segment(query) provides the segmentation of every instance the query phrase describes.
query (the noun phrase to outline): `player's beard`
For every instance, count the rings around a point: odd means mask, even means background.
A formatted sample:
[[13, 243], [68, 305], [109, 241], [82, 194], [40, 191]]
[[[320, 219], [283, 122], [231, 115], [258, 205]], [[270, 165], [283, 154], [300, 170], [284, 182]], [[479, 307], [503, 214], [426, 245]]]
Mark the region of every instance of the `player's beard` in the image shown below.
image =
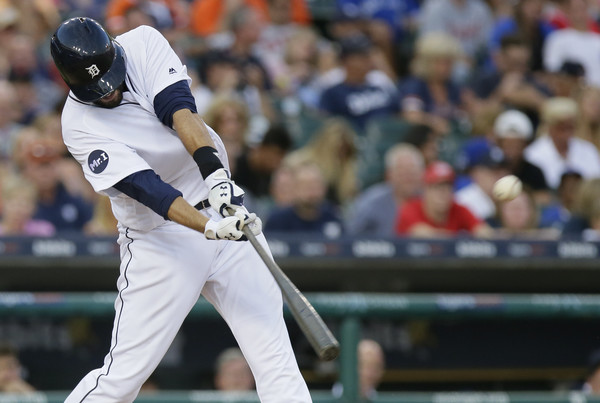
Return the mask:
[[104, 108], [113, 108], [119, 105], [123, 98], [123, 94], [124, 84], [121, 84], [117, 89], [111, 92], [98, 100], [94, 101], [94, 105]]

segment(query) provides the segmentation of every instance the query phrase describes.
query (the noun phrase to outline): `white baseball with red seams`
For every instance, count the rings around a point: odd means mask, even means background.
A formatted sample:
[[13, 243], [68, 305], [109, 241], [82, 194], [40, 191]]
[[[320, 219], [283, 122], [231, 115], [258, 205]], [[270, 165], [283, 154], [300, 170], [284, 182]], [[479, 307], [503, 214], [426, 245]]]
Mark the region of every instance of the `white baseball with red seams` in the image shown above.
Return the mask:
[[[208, 190], [196, 164], [174, 131], [160, 122], [154, 110], [153, 99], [163, 89], [182, 80], [191, 81], [184, 66], [161, 34], [153, 28], [142, 26], [117, 37], [126, 54], [126, 87], [121, 104], [110, 110], [79, 101], [71, 92], [65, 105], [62, 117], [63, 139], [69, 150], [82, 166], [86, 178], [96, 191], [110, 196], [113, 211], [119, 223], [121, 264], [111, 345], [103, 366], [87, 374], [68, 397], [65, 403], [128, 403], [135, 399], [143, 382], [150, 376], [165, 354], [186, 316], [202, 294], [211, 302], [229, 325], [252, 370], [261, 402], [288, 403], [311, 403], [310, 394], [297, 365], [283, 318], [281, 292], [264, 263], [249, 243], [207, 240], [203, 234], [163, 218], [146, 206], [113, 188], [115, 184], [132, 173], [151, 168], [166, 182], [183, 193], [183, 198], [193, 206], [208, 197]], [[221, 161], [228, 168], [226, 151], [218, 135], [209, 128]], [[215, 220], [222, 219], [216, 212], [206, 209], [201, 212]], [[260, 235], [259, 239], [268, 251], [264, 236]]]
[[514, 199], [521, 193], [522, 189], [522, 183], [520, 179], [514, 175], [508, 175], [501, 178], [495, 182], [493, 189], [493, 195], [496, 200], [501, 201], [509, 201]]

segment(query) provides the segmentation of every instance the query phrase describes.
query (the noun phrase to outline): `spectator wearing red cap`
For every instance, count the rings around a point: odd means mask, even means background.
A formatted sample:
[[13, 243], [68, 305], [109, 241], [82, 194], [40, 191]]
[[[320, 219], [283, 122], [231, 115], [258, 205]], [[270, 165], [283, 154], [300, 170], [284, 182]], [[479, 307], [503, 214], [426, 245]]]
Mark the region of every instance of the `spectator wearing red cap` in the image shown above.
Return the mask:
[[406, 203], [399, 212], [396, 225], [396, 234], [401, 235], [408, 235], [418, 237], [445, 237], [465, 231], [476, 236], [490, 236], [493, 230], [484, 222], [479, 219], [465, 207], [460, 205], [454, 201], [453, 184], [455, 177], [454, 171], [450, 165], [444, 162], [436, 161], [428, 166], [425, 172], [424, 179], [425, 186], [422, 197]]

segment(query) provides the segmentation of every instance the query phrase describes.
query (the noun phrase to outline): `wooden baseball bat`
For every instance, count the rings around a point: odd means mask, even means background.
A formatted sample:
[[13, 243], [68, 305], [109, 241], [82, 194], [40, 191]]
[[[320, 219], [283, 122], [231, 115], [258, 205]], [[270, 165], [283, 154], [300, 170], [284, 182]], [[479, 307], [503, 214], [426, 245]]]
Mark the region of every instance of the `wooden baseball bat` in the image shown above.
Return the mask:
[[284, 297], [293, 316], [319, 357], [324, 360], [329, 361], [335, 359], [339, 354], [339, 343], [314, 308], [306, 298], [285, 274], [282, 270], [266, 251], [249, 228], [244, 226], [243, 232], [264, 262], [270, 271], [281, 290]]

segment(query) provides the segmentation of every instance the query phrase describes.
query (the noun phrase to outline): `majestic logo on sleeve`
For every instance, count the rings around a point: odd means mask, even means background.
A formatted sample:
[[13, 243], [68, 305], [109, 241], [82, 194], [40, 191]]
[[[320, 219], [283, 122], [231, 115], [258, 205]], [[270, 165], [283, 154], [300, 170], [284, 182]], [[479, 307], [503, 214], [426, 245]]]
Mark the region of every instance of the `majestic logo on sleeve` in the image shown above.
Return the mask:
[[93, 78], [100, 73], [100, 71], [96, 65], [97, 64], [94, 64], [90, 66], [86, 68], [86, 69], [91, 76], [91, 78]]
[[174, 68], [170, 67], [168, 73], [171, 75], [177, 73], [177, 72]]
[[89, 154], [88, 161], [88, 166], [91, 171], [96, 174], [103, 172], [106, 168], [109, 162], [109, 156], [105, 151], [101, 150], [95, 150]]

